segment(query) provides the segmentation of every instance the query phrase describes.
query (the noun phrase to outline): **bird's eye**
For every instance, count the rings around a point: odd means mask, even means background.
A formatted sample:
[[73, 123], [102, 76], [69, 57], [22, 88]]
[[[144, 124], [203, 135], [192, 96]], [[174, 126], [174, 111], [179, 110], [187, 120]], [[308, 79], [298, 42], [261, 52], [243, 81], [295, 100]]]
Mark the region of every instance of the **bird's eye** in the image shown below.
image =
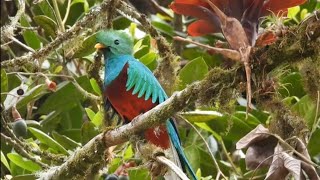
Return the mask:
[[114, 44], [117, 45], [119, 45], [119, 40], [115, 39], [117, 40], [114, 40]]

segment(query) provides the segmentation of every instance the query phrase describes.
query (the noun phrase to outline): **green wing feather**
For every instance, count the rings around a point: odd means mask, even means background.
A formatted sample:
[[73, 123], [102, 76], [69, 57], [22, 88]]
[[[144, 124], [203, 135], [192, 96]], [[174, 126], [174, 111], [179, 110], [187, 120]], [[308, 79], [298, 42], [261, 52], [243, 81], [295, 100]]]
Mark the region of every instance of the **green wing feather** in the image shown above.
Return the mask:
[[132, 94], [135, 95], [136, 93], [139, 98], [143, 96], [144, 94], [145, 101], [152, 97], [152, 101], [154, 104], [157, 100], [160, 104], [161, 103], [168, 98], [166, 94], [157, 80], [154, 76], [152, 72], [144, 65], [140, 62], [133, 58], [128, 61], [128, 71], [127, 69], [128, 78], [126, 84], [126, 90], [128, 91], [132, 89], [133, 87], [133, 91]]

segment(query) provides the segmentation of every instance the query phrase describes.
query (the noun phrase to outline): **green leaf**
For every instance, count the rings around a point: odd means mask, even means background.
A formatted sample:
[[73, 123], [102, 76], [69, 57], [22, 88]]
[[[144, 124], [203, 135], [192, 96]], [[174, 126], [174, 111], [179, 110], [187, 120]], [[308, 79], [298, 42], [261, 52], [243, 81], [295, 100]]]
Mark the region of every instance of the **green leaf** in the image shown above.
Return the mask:
[[[1, 93], [8, 92], [8, 78], [6, 73], [4, 69], [1, 69]], [[5, 94], [1, 94], [1, 102], [5, 102], [4, 101], [6, 97], [6, 96]]]
[[201, 174], [202, 176], [206, 176], [211, 175], [216, 173], [216, 172], [212, 158], [208, 153], [198, 146], [197, 145], [193, 145], [185, 148], [184, 148], [187, 158], [192, 166], [192, 167], [194, 170], [201, 169]]
[[19, 154], [15, 153], [8, 153], [7, 156], [10, 160], [12, 162], [18, 166], [27, 170], [31, 172], [35, 172], [41, 170], [41, 167], [37, 164], [33, 162], [32, 161], [22, 157]]
[[[38, 38], [36, 34], [37, 33], [35, 33], [31, 30], [24, 30], [22, 34], [25, 41], [28, 46], [34, 49], [39, 49], [41, 46], [41, 42]], [[20, 19], [20, 22], [21, 26], [25, 27], [29, 27], [31, 26], [27, 19], [26, 15], [22, 15]]]
[[89, 121], [85, 121], [82, 126], [81, 129], [82, 144], [85, 144], [98, 134], [99, 134], [99, 132], [95, 125], [91, 122]]
[[131, 22], [128, 18], [121, 16], [119, 16], [113, 20], [113, 28], [116, 30], [121, 30], [125, 29], [130, 26]]
[[179, 87], [180, 90], [185, 88], [187, 84], [190, 84], [195, 81], [200, 80], [204, 78], [208, 71], [208, 67], [202, 57], [199, 57], [191, 61], [187, 64], [181, 69], [179, 74], [179, 78], [181, 81]]
[[320, 135], [320, 129], [318, 128], [312, 135], [309, 142], [308, 143], [308, 149], [311, 156], [316, 156], [320, 155], [320, 143], [319, 139]]
[[1, 161], [4, 166], [11, 172], [11, 170], [8, 162], [5, 156], [2, 151], [1, 149], [0, 153], [1, 151]]
[[288, 8], [288, 16], [287, 14], [288, 18], [293, 19], [297, 22], [298, 22], [296, 17], [300, 10], [300, 7], [299, 6], [295, 6], [295, 7]]
[[66, 149], [56, 141], [52, 138], [40, 130], [35, 128], [29, 127], [28, 126], [29, 131], [42, 143], [47, 145], [53, 149], [57, 151], [66, 155], [68, 155], [68, 153]]
[[80, 142], [82, 137], [81, 136], [81, 129], [70, 129], [66, 130], [59, 133], [68, 137], [77, 142]]
[[53, 38], [55, 38], [56, 37], [57, 25], [52, 19], [47, 16], [43, 15], [40, 15], [33, 17], [34, 21], [41, 27], [45, 30], [45, 34], [46, 33]]
[[93, 118], [92, 123], [97, 127], [101, 127], [102, 125], [104, 114], [102, 111], [98, 111]]
[[155, 52], [150, 52], [146, 54], [140, 58], [139, 57], [139, 61], [143, 63], [144, 65], [148, 65], [149, 64], [156, 59], [157, 55]]
[[152, 21], [151, 24], [158, 30], [163, 33], [167, 35], [172, 36], [174, 35], [174, 33], [172, 25], [169, 24], [163, 21], [159, 21], [161, 20], [157, 21]]
[[220, 117], [215, 120], [206, 122], [211, 129], [215, 132], [222, 136], [226, 140], [236, 141], [238, 140], [249, 132], [255, 127], [251, 125], [250, 125], [244, 120], [232, 115], [225, 115], [221, 117]]
[[140, 39], [140, 40], [136, 42], [133, 48], [133, 50], [134, 54], [142, 48], [142, 45], [143, 39]]
[[293, 72], [282, 78], [281, 79], [281, 84], [285, 87], [280, 88], [279, 91], [281, 95], [285, 97], [290, 96], [296, 96], [299, 98], [300, 98], [306, 94], [303, 87], [302, 83], [302, 79], [300, 73], [296, 72]]
[[90, 55], [91, 54], [96, 51], [94, 47], [96, 43], [96, 34], [94, 34], [84, 39], [84, 41], [82, 43], [81, 47], [77, 49], [73, 55], [73, 58], [78, 58]]
[[45, 15], [52, 19], [56, 19], [54, 14], [54, 10], [53, 8], [47, 0], [43, 0], [45, 1], [42, 1], [39, 3], [38, 4], [40, 8], [44, 15]]
[[292, 110], [296, 112], [305, 119], [310, 130], [312, 128], [314, 121], [314, 120], [319, 118], [320, 115], [318, 115], [318, 117], [314, 117], [316, 116], [316, 105], [312, 99], [307, 95], [306, 95], [302, 97], [296, 104], [292, 106]]
[[125, 151], [124, 154], [123, 159], [126, 160], [127, 160], [133, 157], [134, 153], [131, 145], [129, 145]]
[[92, 87], [96, 94], [97, 93], [100, 97], [102, 94], [101, 90], [97, 82], [94, 78], [91, 78], [90, 81]]
[[38, 110], [38, 113], [43, 114], [48, 114], [53, 111], [60, 112], [64, 112], [69, 110], [73, 108], [77, 105], [79, 101], [84, 99], [84, 97], [75, 87], [71, 82], [64, 82], [59, 84], [59, 87], [56, 92], [50, 95]]
[[63, 66], [60, 65], [56, 67], [53, 73], [56, 74], [60, 73], [63, 69]]
[[151, 177], [149, 175], [149, 171], [146, 169], [138, 168], [140, 169], [134, 168], [136, 169], [129, 169], [128, 171], [129, 179], [132, 180], [151, 180]]
[[194, 111], [190, 111], [181, 113], [181, 115], [191, 122], [204, 122], [216, 119], [217, 118], [222, 116], [222, 114], [216, 111], [205, 111], [198, 110]]
[[95, 112], [89, 108], [85, 108], [86, 113], [90, 120], [93, 121], [95, 114]]
[[72, 6], [77, 3], [83, 3], [84, 12], [88, 12], [89, 8], [89, 4], [88, 4], [87, 0], [73, 0], [71, 4], [71, 6]]
[[54, 131], [52, 133], [53, 138], [64, 147], [67, 149], [73, 150], [74, 149], [81, 146], [80, 144], [69, 138], [67, 136], [61, 135], [58, 133]]

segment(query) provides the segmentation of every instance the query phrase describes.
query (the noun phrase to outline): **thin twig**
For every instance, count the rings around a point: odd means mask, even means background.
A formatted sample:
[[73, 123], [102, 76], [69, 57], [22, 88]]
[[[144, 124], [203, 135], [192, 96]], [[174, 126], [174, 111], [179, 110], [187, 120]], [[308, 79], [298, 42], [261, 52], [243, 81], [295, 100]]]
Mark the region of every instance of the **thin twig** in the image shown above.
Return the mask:
[[62, 77], [70, 79], [71, 81], [80, 92], [81, 93], [87, 98], [97, 101], [95, 100], [101, 100], [101, 98], [100, 97], [88, 92], [80, 86], [78, 82], [74, 79], [74, 77], [66, 75], [52, 74], [37, 73], [33, 73], [17, 72], [10, 72], [6, 74], [18, 74], [27, 75], [40, 76], [38, 75], [45, 77], [49, 76], [56, 77]]
[[240, 61], [241, 57], [240, 53], [237, 51], [229, 49], [219, 48], [214, 47], [197, 42], [187, 39], [177, 36], [176, 37], [175, 35], [174, 40], [177, 40], [185, 42], [194, 44], [207, 49], [213, 51], [222, 55], [227, 58], [229, 58], [236, 61]]
[[192, 127], [200, 137], [205, 144], [212, 159], [213, 160], [219, 174], [220, 173], [226, 180], [227, 178], [223, 173], [221, 170], [215, 157], [210, 149], [210, 147], [206, 140], [204, 138], [201, 134], [196, 127], [183, 117], [180, 115], [176, 115], [175, 118], [185, 121], [188, 125]]
[[28, 46], [24, 44], [14, 37], [12, 36], [11, 35], [10, 39], [22, 47], [29, 51], [34, 53], [35, 51], [35, 50]]
[[62, 23], [65, 24], [68, 18], [71, 6], [71, 0], [68, 0], [68, 2], [66, 12], [63, 20]]
[[173, 171], [183, 180], [189, 180], [189, 179], [177, 165], [165, 157], [163, 156], [156, 156], [156, 158], [155, 156], [156, 160], [166, 165]]
[[61, 32], [65, 32], [64, 24], [61, 17], [57, 2], [57, 0], [52, 0], [53, 5], [55, 13], [59, 27], [61, 31]]
[[50, 167], [48, 165], [43, 163], [36, 158], [32, 156], [25, 151], [25, 149], [12, 139], [11, 138], [7, 136], [2, 133], [1, 134], [1, 139], [12, 146], [20, 155], [28, 159], [41, 166], [42, 168], [47, 169]]

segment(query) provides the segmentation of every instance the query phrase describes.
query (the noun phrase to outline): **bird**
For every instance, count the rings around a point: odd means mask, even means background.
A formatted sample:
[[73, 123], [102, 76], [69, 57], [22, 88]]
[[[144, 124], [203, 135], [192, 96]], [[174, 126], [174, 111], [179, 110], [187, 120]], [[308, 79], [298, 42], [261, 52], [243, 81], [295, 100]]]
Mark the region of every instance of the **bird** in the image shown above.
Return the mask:
[[[96, 35], [96, 39], [97, 43], [94, 47], [104, 55], [104, 68], [105, 72], [104, 77], [103, 98], [120, 116], [123, 120], [123, 123], [129, 123], [137, 116], [146, 112], [164, 101], [168, 98], [164, 90], [152, 72], [146, 66], [133, 56], [133, 41], [129, 35], [125, 32], [120, 30], [101, 30]], [[195, 174], [183, 150], [176, 126], [174, 121], [171, 117], [165, 123], [154, 128], [149, 128], [142, 133], [143, 138], [149, 143], [164, 150], [172, 150], [174, 158], [184, 171], [188, 171], [192, 178], [193, 179], [197, 179]]]

